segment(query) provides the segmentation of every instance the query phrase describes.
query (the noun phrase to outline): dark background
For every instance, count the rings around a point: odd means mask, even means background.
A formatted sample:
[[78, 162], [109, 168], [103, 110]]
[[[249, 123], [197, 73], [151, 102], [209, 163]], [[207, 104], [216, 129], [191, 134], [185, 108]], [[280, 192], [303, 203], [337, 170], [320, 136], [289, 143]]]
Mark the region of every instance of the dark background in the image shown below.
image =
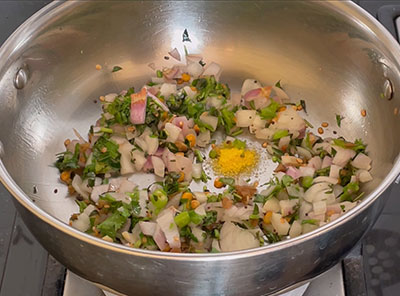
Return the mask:
[[[27, 229], [13, 206], [12, 197], [0, 183], [0, 296], [33, 296], [40, 295], [44, 296], [59, 295], [62, 287], [64, 269], [52, 259], [33, 237]], [[361, 272], [367, 286], [368, 296], [380, 295], [389, 296], [396, 296], [400, 294], [400, 185], [395, 185], [390, 198], [383, 212], [375, 226], [363, 241], [362, 247], [364, 270]], [[42, 7], [52, 1], [8, 1], [0, 0], [0, 44], [2, 44], [15, 29], [29, 17]], [[400, 10], [400, 1], [370, 1], [354, 0], [361, 6], [374, 16], [390, 15], [393, 11]], [[394, 20], [380, 20], [388, 26], [392, 26], [391, 33], [397, 33], [393, 26]], [[399, 8], [390, 7], [386, 5], [399, 5]]]

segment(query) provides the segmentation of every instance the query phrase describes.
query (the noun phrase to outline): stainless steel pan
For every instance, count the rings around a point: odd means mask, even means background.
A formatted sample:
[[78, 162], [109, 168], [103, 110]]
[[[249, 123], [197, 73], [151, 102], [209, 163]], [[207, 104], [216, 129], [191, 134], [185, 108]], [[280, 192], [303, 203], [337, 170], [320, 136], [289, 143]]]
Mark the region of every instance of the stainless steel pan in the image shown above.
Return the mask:
[[[65, 3], [54, 2], [37, 13], [21, 26], [0, 49], [0, 178], [15, 198], [15, 202], [26, 224], [46, 249], [62, 263], [80, 276], [128, 295], [260, 295], [274, 292], [317, 275], [337, 263], [360, 239], [376, 220], [385, 202], [385, 194], [400, 171], [398, 157], [400, 146], [399, 117], [394, 114], [394, 108], [400, 107], [399, 87], [400, 49], [393, 38], [371, 17], [351, 2], [339, 1], [215, 1], [193, 2], [70, 1]], [[362, 137], [369, 144], [368, 148], [374, 161], [373, 168], [374, 181], [366, 187], [367, 194], [362, 204], [333, 223], [298, 238], [257, 249], [221, 254], [174, 254], [138, 250], [106, 242], [76, 231], [65, 223], [75, 208], [71, 198], [66, 197], [66, 188], [58, 182], [56, 169], [51, 166], [57, 152], [62, 150], [63, 138], [72, 137], [72, 126], [84, 133], [99, 114], [99, 105], [93, 101], [100, 95], [144, 83], [151, 72], [147, 66], [149, 62], [164, 63], [163, 56], [172, 48], [177, 47], [182, 50], [182, 31], [187, 28], [193, 43], [187, 45], [190, 52], [200, 52], [209, 60], [217, 61], [224, 69], [222, 77], [235, 90], [244, 78], [253, 77], [269, 85], [280, 79], [293, 99], [306, 99], [311, 122], [329, 121], [331, 133], [335, 128], [335, 113], [345, 116], [340, 133], [352, 140]], [[125, 70], [111, 74], [113, 65], [120, 65]], [[367, 110], [367, 117], [360, 116], [361, 108]], [[101, 72], [95, 69], [96, 63], [103, 66]]]

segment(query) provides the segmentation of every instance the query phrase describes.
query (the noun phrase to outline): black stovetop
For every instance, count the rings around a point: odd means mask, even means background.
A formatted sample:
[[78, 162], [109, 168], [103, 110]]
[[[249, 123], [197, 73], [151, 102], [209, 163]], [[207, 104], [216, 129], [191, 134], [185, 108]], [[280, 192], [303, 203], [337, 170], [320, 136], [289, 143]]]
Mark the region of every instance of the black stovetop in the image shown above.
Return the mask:
[[[38, 243], [25, 226], [12, 204], [11, 197], [0, 183], [0, 199], [1, 203], [0, 212], [0, 296], [45, 296], [62, 295], [62, 290], [65, 273], [65, 268], [55, 261]], [[400, 185], [394, 185], [390, 198], [378, 221], [362, 242], [343, 262], [343, 271], [345, 282], [346, 295], [391, 296], [400, 295]], [[8, 1], [0, 0], [0, 45], [26, 19], [50, 1], [37, 0], [33, 1]], [[400, 14], [400, 1], [381, 1], [355, 0], [355, 2], [376, 17], [398, 40], [395, 20]]]

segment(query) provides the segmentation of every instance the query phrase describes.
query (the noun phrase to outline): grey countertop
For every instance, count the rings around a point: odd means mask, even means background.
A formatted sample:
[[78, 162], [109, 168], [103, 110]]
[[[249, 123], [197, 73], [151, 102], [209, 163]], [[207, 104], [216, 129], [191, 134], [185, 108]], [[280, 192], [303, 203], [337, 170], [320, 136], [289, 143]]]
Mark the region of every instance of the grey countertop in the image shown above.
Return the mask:
[[[61, 289], [57, 289], [62, 283], [63, 267], [56, 263], [36, 240], [26, 228], [14, 207], [12, 198], [5, 188], [0, 184], [0, 296], [53, 295], [61, 295]], [[389, 296], [400, 294], [400, 184], [398, 188], [394, 188], [385, 209], [374, 227], [365, 238], [363, 243], [364, 265], [364, 276], [368, 289], [368, 296], [380, 295]], [[50, 1], [8, 1], [0, 0], [0, 44], [2, 44], [6, 39], [23, 21]], [[381, 4], [400, 4], [400, 1], [361, 1], [356, 2], [367, 9], [370, 13], [375, 14]]]

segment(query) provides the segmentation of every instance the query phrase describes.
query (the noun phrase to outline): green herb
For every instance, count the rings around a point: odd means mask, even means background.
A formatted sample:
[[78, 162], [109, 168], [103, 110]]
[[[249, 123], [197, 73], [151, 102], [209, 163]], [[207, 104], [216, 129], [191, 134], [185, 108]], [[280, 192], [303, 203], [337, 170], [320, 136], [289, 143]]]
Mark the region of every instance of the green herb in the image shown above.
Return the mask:
[[113, 133], [113, 130], [110, 128], [101, 127], [100, 130], [100, 132], [107, 133], [111, 133], [109, 134]]
[[340, 127], [341, 127], [341, 121], [345, 118], [341, 116], [342, 115], [336, 114], [336, 118], [337, 126]]
[[189, 211], [190, 221], [196, 225], [198, 225], [202, 223], [202, 216], [198, 214], [195, 211], [191, 210], [193, 211]]
[[215, 211], [209, 211], [205, 213], [207, 214], [206, 215], [203, 220], [203, 226], [208, 227], [206, 226], [211, 226], [211, 225], [216, 223], [217, 217], [217, 212]]
[[[117, 96], [112, 103], [108, 104], [104, 111], [110, 114], [114, 117], [106, 122], [108, 122], [108, 124], [112, 124], [117, 123], [122, 125], [126, 125], [130, 124], [130, 114], [131, 98], [129, 92], [123, 96]], [[133, 90], [133, 88], [130, 89]]]
[[253, 197], [253, 202], [257, 203], [261, 203], [263, 204], [268, 200], [271, 195], [269, 196], [267, 196], [259, 194], [255, 194], [254, 199]]
[[180, 174], [175, 172], [170, 172], [165, 176], [164, 181], [160, 184], [163, 186], [163, 190], [167, 193], [168, 196], [172, 195], [180, 191], [180, 185], [178, 181], [179, 177], [180, 179]]
[[330, 166], [323, 168], [316, 171], [316, 175], [319, 176], [329, 176], [330, 170]]
[[204, 160], [204, 158], [200, 151], [196, 149], [195, 151], [194, 149], [194, 154], [196, 158], [197, 163], [202, 163]]
[[125, 211], [118, 211], [118, 210], [114, 213], [104, 221], [98, 225], [97, 224], [97, 228], [100, 232], [102, 236], [108, 236], [115, 240], [116, 234], [117, 231], [124, 225], [127, 220], [129, 216], [129, 212]]
[[276, 113], [280, 106], [278, 102], [272, 101], [268, 106], [260, 110], [260, 117], [265, 120], [272, 120], [275, 116], [276, 118]]
[[225, 128], [226, 133], [229, 134], [231, 130], [235, 125], [235, 115], [233, 111], [230, 111], [226, 108], [224, 108], [220, 110], [221, 116], [219, 117], [221, 121], [222, 124]]
[[334, 144], [337, 146], [347, 149], [351, 149], [358, 153], [363, 152], [365, 152], [366, 148], [367, 145], [363, 143], [361, 139], [357, 139], [354, 143], [348, 142], [347, 142], [343, 139], [333, 139]]
[[182, 212], [176, 216], [175, 216], [174, 220], [178, 227], [181, 228], [182, 228], [190, 223], [191, 220], [190, 217], [189, 213], [185, 211], [186, 212]]
[[343, 192], [340, 196], [340, 200], [343, 201], [348, 201], [353, 202], [354, 200], [353, 198], [354, 194], [358, 192], [359, 190], [359, 184], [356, 182], [352, 182], [343, 187]]
[[275, 243], [281, 241], [281, 239], [279, 235], [275, 233], [267, 231], [266, 230], [265, 235], [267, 238], [268, 242], [272, 244], [273, 243]]
[[123, 69], [121, 68], [123, 67], [118, 66], [114, 66], [112, 70], [112, 72], [117, 72]]
[[302, 178], [302, 186], [306, 189], [310, 188], [312, 185], [313, 181], [313, 177], [309, 176], [306, 176]]
[[292, 177], [288, 175], [284, 175], [282, 178], [282, 183], [284, 187], [288, 187], [289, 185], [293, 183], [293, 181], [294, 181]]
[[198, 240], [193, 234], [190, 227], [188, 226], [186, 226], [184, 227], [179, 230], [180, 236], [185, 238], [189, 240], [193, 240], [194, 242], [198, 242]]
[[79, 167], [78, 161], [79, 163], [80, 145], [79, 143], [75, 145], [75, 149], [73, 154], [69, 151], [57, 154], [58, 158], [56, 162], [55, 161], [55, 165], [59, 170], [61, 172], [67, 170], [72, 170], [80, 168]]
[[219, 181], [224, 184], [227, 185], [231, 186], [235, 186], [235, 180], [232, 178], [226, 177], [223, 177], [219, 178]]
[[310, 219], [308, 220], [304, 220], [300, 223], [303, 225], [306, 224], [318, 225], [319, 223], [319, 221], [315, 219]]
[[340, 205], [341, 208], [344, 213], [345, 210], [345, 206], [344, 205]]
[[249, 217], [249, 219], [254, 220], [258, 220], [259, 218], [259, 209], [257, 204], [255, 204], [254, 207], [253, 212]]
[[212, 159], [214, 159], [218, 157], [218, 152], [216, 150], [212, 149], [211, 149], [209, 153], [209, 157]]
[[187, 29], [185, 29], [183, 33], [182, 40], [182, 42], [191, 42], [191, 38], [190, 40], [189, 35]]
[[231, 133], [231, 136], [235, 137], [243, 133], [243, 129], [240, 128], [236, 131]]
[[156, 73], [156, 74], [158, 78], [162, 78], [163, 76], [163, 72], [161, 70], [157, 70]]
[[80, 213], [81, 213], [85, 210], [88, 205], [83, 201], [75, 200], [75, 201], [79, 207]]
[[165, 207], [168, 202], [168, 200], [167, 193], [162, 189], [156, 189], [150, 196], [150, 200], [153, 205], [154, 205], [156, 214], [157, 214]]
[[314, 127], [310, 122], [303, 118], [303, 119], [308, 127], [313, 128], [314, 128]]
[[306, 104], [304, 100], [300, 100], [300, 104], [305, 113], [307, 113]]
[[279, 130], [275, 132], [273, 136], [273, 140], [278, 140], [289, 135], [289, 134], [288, 130]]
[[256, 110], [255, 104], [254, 100], [251, 100], [249, 103], [251, 109]]
[[275, 86], [281, 89], [282, 89], [281, 84], [281, 80], [277, 81], [279, 82], [276, 82]]

